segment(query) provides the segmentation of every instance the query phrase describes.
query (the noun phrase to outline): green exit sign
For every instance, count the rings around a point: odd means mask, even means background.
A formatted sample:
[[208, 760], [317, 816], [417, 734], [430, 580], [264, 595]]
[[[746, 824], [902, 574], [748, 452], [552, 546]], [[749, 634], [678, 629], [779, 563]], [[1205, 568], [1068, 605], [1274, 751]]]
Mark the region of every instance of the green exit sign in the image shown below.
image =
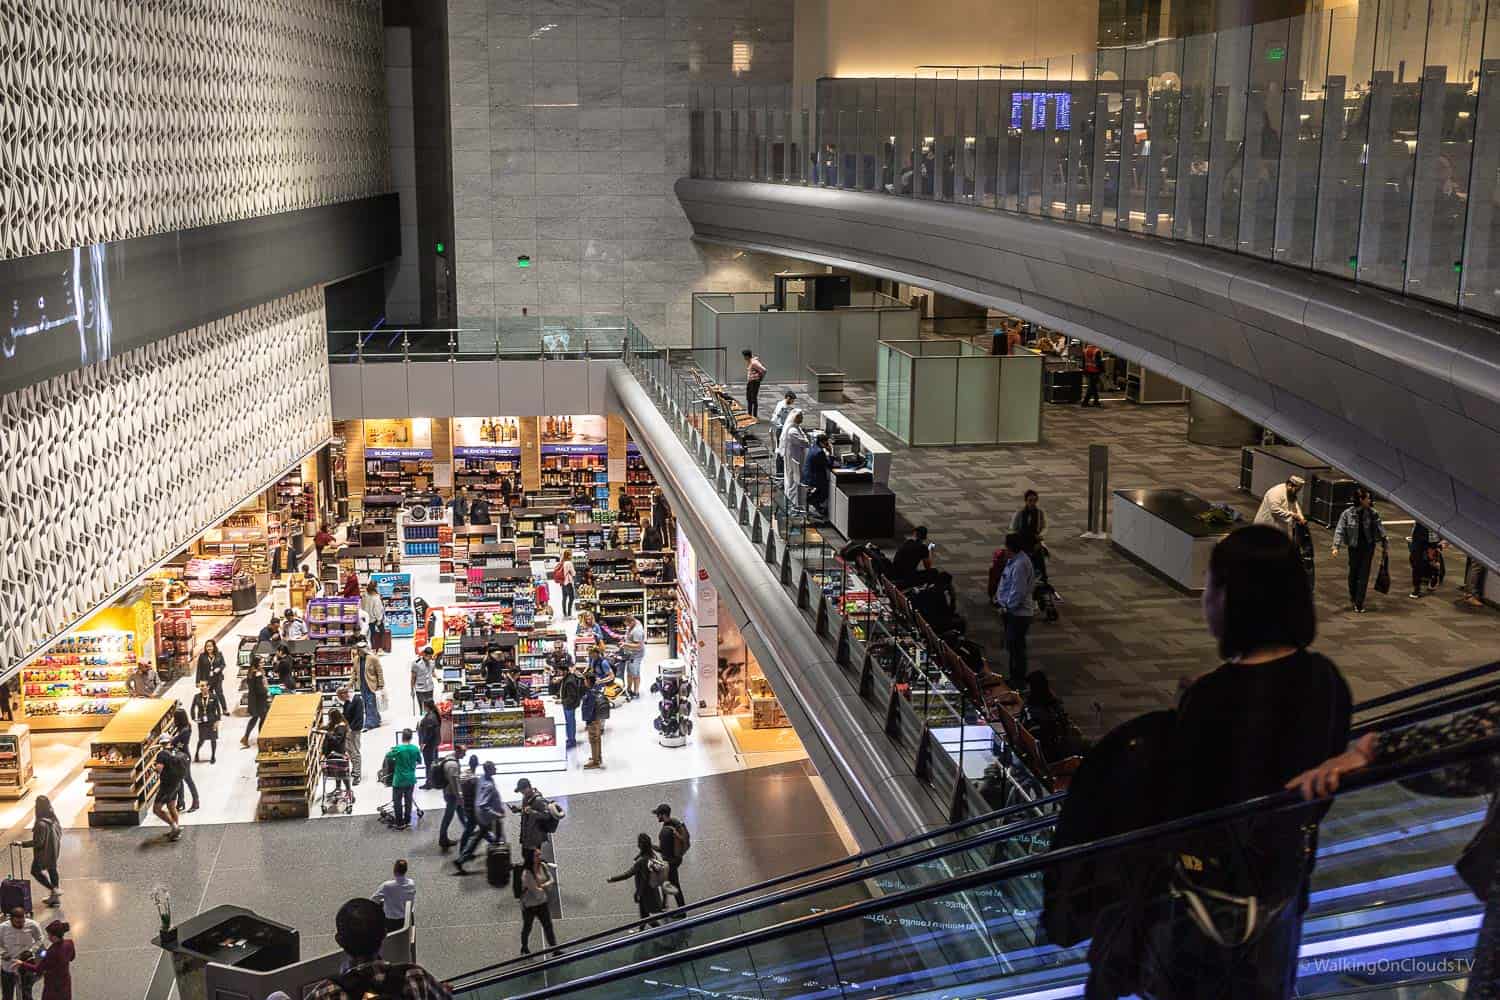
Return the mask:
[[519, 268], [529, 268], [531, 264], [531, 258], [526, 255], [519, 255], [516, 259], [516, 266]]
[[1275, 62], [1283, 61], [1286, 56], [1286, 48], [1279, 46], [1271, 46], [1266, 51], [1266, 61]]

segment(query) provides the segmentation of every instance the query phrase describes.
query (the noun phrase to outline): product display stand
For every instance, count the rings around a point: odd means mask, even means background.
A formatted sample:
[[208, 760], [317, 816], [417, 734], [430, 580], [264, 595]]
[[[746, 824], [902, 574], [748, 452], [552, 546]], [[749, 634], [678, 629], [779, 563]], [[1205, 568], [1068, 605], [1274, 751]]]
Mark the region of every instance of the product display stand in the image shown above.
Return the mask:
[[75, 632], [57, 641], [38, 659], [21, 670], [19, 712], [34, 730], [104, 728], [128, 699], [127, 681], [135, 666], [134, 633], [122, 631]]
[[21, 799], [29, 793], [34, 779], [30, 729], [27, 725], [19, 723], [0, 724], [0, 799]]
[[175, 703], [168, 699], [132, 699], [118, 711], [108, 725], [91, 741], [88, 769], [89, 794], [93, 800], [88, 813], [89, 826], [139, 825], [155, 794], [158, 777], [154, 764], [161, 734], [172, 732], [171, 719]]
[[415, 621], [411, 590], [412, 580], [410, 573], [374, 573], [369, 577], [376, 585], [385, 607], [386, 624], [394, 637], [411, 637], [415, 630]]
[[679, 659], [669, 659], [659, 663], [657, 680], [652, 683], [649, 691], [658, 697], [658, 717], [652, 722], [659, 735], [658, 742], [662, 747], [675, 748], [685, 746], [693, 728], [692, 670], [688, 663]]
[[357, 638], [358, 626], [359, 602], [357, 598], [326, 597], [313, 599], [308, 602], [307, 624], [310, 638], [318, 640], [344, 642]]
[[261, 792], [256, 817], [262, 820], [286, 817], [308, 817], [310, 803], [316, 794], [320, 772], [322, 731], [317, 728], [322, 712], [322, 696], [315, 694], [283, 694], [275, 697], [258, 735], [257, 768], [257, 788]]
[[435, 516], [427, 507], [416, 507], [397, 516], [402, 563], [430, 564], [440, 562], [442, 546], [453, 544], [453, 528], [450, 521], [451, 513], [447, 508], [442, 508], [441, 516]]

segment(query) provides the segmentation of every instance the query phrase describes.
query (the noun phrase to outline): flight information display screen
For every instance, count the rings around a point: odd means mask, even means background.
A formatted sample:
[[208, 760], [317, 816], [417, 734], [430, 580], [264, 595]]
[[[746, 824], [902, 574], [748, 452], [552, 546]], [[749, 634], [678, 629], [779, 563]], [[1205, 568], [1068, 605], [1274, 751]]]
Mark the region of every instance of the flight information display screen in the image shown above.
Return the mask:
[[[1026, 124], [1032, 131], [1041, 131], [1045, 129], [1046, 119], [1046, 106], [1048, 98], [1053, 98], [1056, 107], [1054, 126], [1055, 131], [1066, 131], [1070, 129], [1071, 119], [1071, 93], [1063, 91], [1018, 91], [1011, 94], [1011, 114], [1010, 129], [1019, 130]], [[1022, 123], [1025, 116], [1025, 103], [1029, 98], [1031, 102], [1030, 122]]]

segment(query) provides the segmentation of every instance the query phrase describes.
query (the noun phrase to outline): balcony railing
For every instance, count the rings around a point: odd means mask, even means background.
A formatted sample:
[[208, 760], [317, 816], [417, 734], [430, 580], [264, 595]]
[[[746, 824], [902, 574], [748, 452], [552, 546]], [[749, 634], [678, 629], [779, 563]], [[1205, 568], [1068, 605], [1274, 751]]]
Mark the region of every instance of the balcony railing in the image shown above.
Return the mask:
[[1457, 8], [1438, 3], [1365, 0], [1359, 4], [1204, 35], [1040, 60], [1035, 66], [927, 69], [916, 79], [822, 79], [813, 87], [699, 88], [692, 109], [692, 176], [827, 187], [1008, 211], [1200, 244], [1324, 273], [1492, 316], [1500, 312], [1500, 0]]

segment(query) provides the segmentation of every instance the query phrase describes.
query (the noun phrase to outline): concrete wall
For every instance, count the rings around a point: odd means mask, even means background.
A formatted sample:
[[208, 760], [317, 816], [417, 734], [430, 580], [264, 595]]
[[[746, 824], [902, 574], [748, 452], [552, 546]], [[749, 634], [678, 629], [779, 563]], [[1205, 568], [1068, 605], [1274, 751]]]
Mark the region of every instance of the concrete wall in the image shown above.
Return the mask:
[[971, 65], [1022, 64], [1047, 56], [1073, 54], [1093, 49], [1097, 38], [1098, 0], [1006, 0], [944, 0], [938, 7], [901, 0], [796, 0], [795, 82], [800, 88], [823, 76], [854, 77], [910, 76], [918, 65]]
[[[689, 106], [694, 86], [714, 84], [787, 84], [792, 76], [792, 0], [756, 0], [750, 4], [716, 0], [447, 0], [451, 98], [457, 313], [460, 325], [490, 327], [527, 309], [531, 315], [628, 314], [651, 338], [681, 345], [689, 342], [692, 291], [768, 287], [770, 273], [788, 264], [784, 260], [691, 243], [692, 231], [673, 193], [672, 182], [689, 172]], [[530, 256], [530, 268], [516, 268], [516, 257]]]

